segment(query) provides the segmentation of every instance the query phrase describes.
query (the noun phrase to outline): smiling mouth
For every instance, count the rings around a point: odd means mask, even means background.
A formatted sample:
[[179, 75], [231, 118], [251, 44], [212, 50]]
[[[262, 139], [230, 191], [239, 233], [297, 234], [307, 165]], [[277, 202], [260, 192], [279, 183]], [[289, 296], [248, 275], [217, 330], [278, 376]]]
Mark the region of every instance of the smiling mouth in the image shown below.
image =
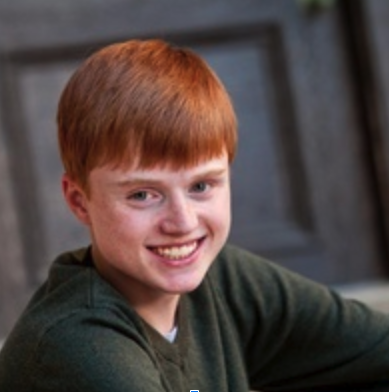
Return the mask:
[[203, 239], [197, 240], [181, 245], [172, 246], [168, 246], [150, 247], [149, 249], [156, 254], [163, 257], [168, 259], [175, 260], [184, 259], [192, 255], [198, 248]]

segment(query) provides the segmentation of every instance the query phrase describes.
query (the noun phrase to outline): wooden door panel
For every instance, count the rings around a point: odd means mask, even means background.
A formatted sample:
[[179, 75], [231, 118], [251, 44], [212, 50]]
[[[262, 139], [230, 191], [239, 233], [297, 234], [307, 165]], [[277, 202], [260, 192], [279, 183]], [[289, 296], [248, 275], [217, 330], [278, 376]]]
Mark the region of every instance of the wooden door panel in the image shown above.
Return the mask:
[[68, 249], [84, 246], [88, 243], [87, 229], [77, 222], [75, 218], [67, 207], [62, 194], [60, 181], [63, 171], [58, 152], [55, 116], [58, 98], [65, 84], [76, 66], [76, 62], [61, 62], [46, 64], [33, 64], [21, 66], [18, 84], [23, 96], [23, 107], [25, 130], [32, 155], [32, 164], [34, 169], [36, 184], [31, 184], [36, 190], [36, 206], [40, 212], [41, 230], [39, 250], [37, 255], [31, 261], [34, 265], [35, 281], [41, 282], [47, 274], [47, 268], [55, 256]]
[[[13, 184], [10, 175], [6, 145], [5, 141], [0, 133], [0, 207], [0, 247], [1, 251], [0, 264], [0, 343], [3, 336], [11, 327], [27, 300], [26, 283], [26, 272], [23, 260], [22, 247], [22, 243], [19, 232], [19, 227], [16, 212], [17, 208], [15, 204], [12, 189]], [[2, 123], [0, 129], [3, 128]]]

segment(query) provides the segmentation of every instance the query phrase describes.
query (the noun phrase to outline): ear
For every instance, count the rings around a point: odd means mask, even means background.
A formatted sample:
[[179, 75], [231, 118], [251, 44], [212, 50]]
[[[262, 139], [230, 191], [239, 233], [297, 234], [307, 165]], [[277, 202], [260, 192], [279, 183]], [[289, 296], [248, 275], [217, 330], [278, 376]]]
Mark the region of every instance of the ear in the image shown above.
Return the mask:
[[87, 197], [85, 193], [80, 186], [65, 173], [62, 178], [62, 188], [64, 196], [68, 206], [73, 213], [78, 219], [82, 223], [89, 226], [90, 225], [90, 221], [87, 206]]

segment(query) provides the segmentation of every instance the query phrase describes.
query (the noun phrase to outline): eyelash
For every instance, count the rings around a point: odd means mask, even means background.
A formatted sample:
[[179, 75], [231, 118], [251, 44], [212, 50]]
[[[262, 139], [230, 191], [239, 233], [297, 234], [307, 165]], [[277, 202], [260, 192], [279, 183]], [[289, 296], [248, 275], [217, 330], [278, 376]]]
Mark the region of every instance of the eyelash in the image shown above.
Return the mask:
[[[138, 201], [142, 201], [146, 200], [147, 196], [151, 193], [147, 191], [138, 191], [134, 193], [133, 193], [128, 196], [128, 199]], [[139, 198], [139, 197], [142, 193], [145, 197], [143, 198]]]
[[153, 190], [143, 189], [138, 189], [140, 190], [135, 190], [130, 193], [126, 196], [126, 199], [130, 202], [135, 205], [141, 206], [145, 206], [154, 202], [162, 198], [161, 193], [158, 192]]
[[[191, 185], [191, 190], [195, 192], [196, 193], [204, 193], [208, 191], [211, 186], [210, 182], [204, 181], [197, 181], [192, 187]], [[199, 189], [200, 184], [202, 187], [202, 189]]]

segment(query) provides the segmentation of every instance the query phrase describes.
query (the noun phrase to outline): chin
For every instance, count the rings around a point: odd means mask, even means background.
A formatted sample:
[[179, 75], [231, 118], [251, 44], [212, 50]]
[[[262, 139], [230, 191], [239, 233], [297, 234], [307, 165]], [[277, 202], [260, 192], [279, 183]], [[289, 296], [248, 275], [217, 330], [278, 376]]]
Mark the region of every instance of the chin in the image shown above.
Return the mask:
[[193, 291], [199, 287], [203, 280], [203, 278], [201, 279], [194, 280], [191, 282], [185, 282], [185, 284], [174, 284], [169, 287], [168, 291], [172, 294], [176, 294], [180, 295], [188, 293]]

